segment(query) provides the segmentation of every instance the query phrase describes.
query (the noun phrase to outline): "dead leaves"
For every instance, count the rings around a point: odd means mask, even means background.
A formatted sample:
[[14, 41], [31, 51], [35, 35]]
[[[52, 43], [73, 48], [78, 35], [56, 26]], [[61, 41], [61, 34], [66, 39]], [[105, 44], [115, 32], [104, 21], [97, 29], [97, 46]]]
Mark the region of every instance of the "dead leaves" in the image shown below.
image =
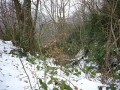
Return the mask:
[[76, 86], [74, 86], [74, 90], [78, 90], [78, 87]]
[[74, 86], [74, 90], [84, 90], [82, 89], [78, 89], [78, 87], [76, 86]]
[[28, 81], [26, 80], [23, 81], [26, 83], [28, 83]]

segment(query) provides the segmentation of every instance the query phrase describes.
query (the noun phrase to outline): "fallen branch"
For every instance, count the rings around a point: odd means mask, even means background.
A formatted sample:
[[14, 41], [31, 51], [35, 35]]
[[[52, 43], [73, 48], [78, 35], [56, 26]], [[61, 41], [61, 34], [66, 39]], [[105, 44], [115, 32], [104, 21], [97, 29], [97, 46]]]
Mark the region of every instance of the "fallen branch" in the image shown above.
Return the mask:
[[26, 71], [23, 63], [21, 59], [22, 58], [19, 58], [24, 70], [28, 78], [28, 79], [30, 86], [31, 90], [33, 90], [31, 82], [29, 76]]

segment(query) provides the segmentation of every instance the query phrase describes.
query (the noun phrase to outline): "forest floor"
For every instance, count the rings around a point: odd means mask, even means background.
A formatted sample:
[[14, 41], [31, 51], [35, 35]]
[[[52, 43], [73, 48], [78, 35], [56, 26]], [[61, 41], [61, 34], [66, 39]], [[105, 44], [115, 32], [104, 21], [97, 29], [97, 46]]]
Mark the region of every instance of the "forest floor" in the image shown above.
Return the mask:
[[[91, 77], [88, 70], [83, 70], [82, 68], [85, 63], [84, 62], [84, 61], [81, 62], [79, 67], [75, 67], [75, 66], [67, 68], [61, 67], [53, 64], [52, 61], [53, 59], [48, 58], [44, 61], [34, 57], [34, 56], [29, 55], [29, 60], [34, 60], [33, 64], [29, 62], [27, 57], [23, 57], [21, 58], [17, 55], [10, 54], [10, 51], [18, 48], [14, 46], [13, 45], [11, 41], [6, 41], [0, 40], [0, 90], [39, 90], [61, 90], [62, 86], [64, 86], [64, 88], [68, 86], [69, 89], [69, 85], [72, 89], [73, 90], [101, 90], [101, 89], [98, 88], [101, 86], [104, 88], [102, 90], [107, 90], [106, 89], [106, 87], [107, 85], [102, 84], [100, 81], [101, 73], [95, 74], [95, 76], [91, 78]], [[66, 88], [66, 89], [63, 90], [71, 90]]]

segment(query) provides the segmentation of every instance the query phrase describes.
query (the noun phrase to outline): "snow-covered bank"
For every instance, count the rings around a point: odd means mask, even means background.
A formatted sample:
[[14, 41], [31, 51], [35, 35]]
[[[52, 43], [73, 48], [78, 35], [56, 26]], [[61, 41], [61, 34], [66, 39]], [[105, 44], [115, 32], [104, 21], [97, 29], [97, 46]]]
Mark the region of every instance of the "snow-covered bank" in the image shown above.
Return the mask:
[[[13, 44], [9, 41], [4, 41], [0, 40], [0, 90], [31, 90], [30, 83], [31, 81], [33, 90], [45, 90], [43, 89], [42, 89], [38, 79], [40, 79], [43, 81], [45, 81], [48, 87], [48, 90], [53, 90], [54, 87], [58, 87], [56, 83], [56, 81], [51, 82], [53, 77], [59, 82], [60, 80], [64, 80], [67, 85], [71, 85], [69, 86], [73, 89], [71, 90], [99, 90], [98, 86], [104, 86], [99, 80], [95, 79], [90, 79], [86, 78], [86, 76], [82, 71], [82, 70], [69, 71], [69, 70], [63, 68], [63, 70], [61, 70], [59, 66], [54, 65], [51, 61], [51, 59], [46, 60], [46, 62], [45, 62], [41, 60], [36, 59], [34, 64], [29, 63], [26, 59], [26, 57], [20, 58], [19, 57], [15, 55], [9, 54], [12, 49], [16, 49], [16, 47], [12, 45]], [[76, 71], [81, 73], [77, 75], [74, 75], [77, 73], [73, 73]], [[24, 72], [26, 71], [28, 75], [27, 77], [26, 73]], [[24, 69], [22, 65], [22, 64], [23, 62], [24, 67]], [[29, 81], [28, 76], [29, 76], [30, 80], [30, 82]], [[33, 59], [35, 59], [34, 56]], [[105, 88], [102, 89], [105, 90]], [[22, 63], [21, 62], [22, 60]], [[70, 73], [67, 73], [68, 72]]]

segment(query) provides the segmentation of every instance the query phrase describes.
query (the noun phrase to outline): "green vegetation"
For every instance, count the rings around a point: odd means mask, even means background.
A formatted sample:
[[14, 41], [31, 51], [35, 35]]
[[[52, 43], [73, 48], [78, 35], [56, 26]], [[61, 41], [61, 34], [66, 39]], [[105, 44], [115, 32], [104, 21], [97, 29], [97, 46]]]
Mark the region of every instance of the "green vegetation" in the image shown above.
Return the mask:
[[[96, 69], [96, 67], [88, 66], [86, 65], [82, 71], [86, 73], [90, 72], [94, 78], [97, 71], [102, 73], [104, 83], [108, 78], [113, 77], [114, 81], [119, 78], [119, 73], [117, 72], [120, 68], [120, 0], [103, 0], [102, 4], [99, 8], [99, 4], [95, 4], [95, 6], [92, 1], [83, 0], [81, 0], [85, 2], [79, 2], [82, 3], [80, 6], [78, 4], [78, 11], [76, 7], [76, 9], [73, 15], [66, 17], [65, 6], [65, 2], [62, 0], [61, 1], [59, 6], [58, 2], [54, 2], [54, 0], [51, 0], [51, 8], [46, 11], [50, 10], [52, 11], [48, 12], [48, 16], [45, 16], [45, 18], [49, 19], [38, 23], [38, 26], [36, 25], [37, 15], [38, 8], [39, 4], [39, 0], [36, 4], [35, 18], [32, 17], [31, 13], [31, 2], [28, 0], [24, 0], [24, 5], [23, 5], [18, 1], [20, 0], [11, 0], [14, 2], [12, 8], [15, 8], [12, 10], [1, 2], [1, 5], [7, 7], [2, 7], [0, 10], [6, 12], [10, 18], [12, 23], [11, 26], [7, 23], [7, 19], [9, 22], [9, 18], [3, 16], [1, 12], [1, 17], [4, 17], [5, 19], [1, 18], [3, 22], [2, 23], [4, 28], [4, 33], [2, 38], [8, 40], [12, 40], [15, 45], [19, 47], [24, 49], [23, 51], [21, 50], [12, 50], [10, 53], [21, 56], [27, 56], [27, 62], [28, 61], [34, 64], [36, 58], [42, 60], [43, 60], [45, 67], [45, 75], [50, 71], [54, 71], [56, 70], [52, 67], [46, 66], [46, 58], [48, 57], [52, 57], [56, 59], [55, 64], [63, 66], [66, 66], [66, 64], [71, 64], [71, 63], [70, 59], [74, 59], [76, 54], [81, 50], [83, 50], [84, 54], [82, 58], [86, 61], [88, 62], [86, 63], [92, 62], [96, 64], [97, 68], [97, 70], [93, 70]], [[66, 87], [70, 90], [71, 88], [70, 87], [66, 85], [64, 81], [60, 81], [60, 87], [58, 87], [62, 90]], [[40, 79], [39, 81], [42, 86], [43, 89], [47, 90], [47, 87], [45, 83]], [[79, 75], [81, 74], [75, 67], [74, 74], [75, 75]], [[26, 52], [29, 52], [34, 55], [34, 57], [30, 56], [28, 56], [27, 55]], [[40, 66], [36, 66], [37, 70], [41, 70]], [[8, 12], [3, 10], [6, 10], [2, 8], [9, 8]], [[35, 54], [36, 52], [41, 55], [36, 56]], [[69, 75], [69, 72], [65, 72], [66, 75]], [[10, 12], [14, 13], [9, 15], [9, 11]], [[57, 90], [57, 88], [54, 88], [54, 90]], [[43, 17], [38, 17], [42, 19]], [[44, 8], [48, 8], [47, 6]], [[84, 59], [86, 57], [88, 59]], [[49, 83], [51, 83], [52, 79]], [[13, 18], [10, 17], [13, 16]], [[41, 10], [40, 13], [42, 12]]]

